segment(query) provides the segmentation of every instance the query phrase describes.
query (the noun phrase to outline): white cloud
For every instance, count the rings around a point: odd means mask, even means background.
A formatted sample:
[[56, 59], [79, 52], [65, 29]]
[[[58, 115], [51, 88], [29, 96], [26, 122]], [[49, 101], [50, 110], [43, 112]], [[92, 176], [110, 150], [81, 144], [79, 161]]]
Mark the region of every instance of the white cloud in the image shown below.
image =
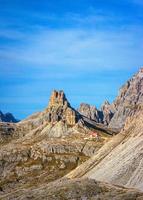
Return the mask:
[[[142, 59], [141, 53], [143, 49], [141, 38], [136, 37], [138, 34], [136, 27], [129, 30], [123, 30], [120, 32], [112, 30], [102, 30], [72, 29], [50, 30], [42, 29], [36, 34], [27, 36], [27, 39], [23, 45], [7, 48], [1, 50], [1, 58], [7, 58], [10, 62], [14, 61], [20, 65], [25, 63], [25, 66], [45, 67], [45, 65], [48, 69], [55, 70], [52, 68], [59, 68], [63, 69], [72, 68], [77, 70], [94, 69], [102, 68], [103, 69], [122, 68], [126, 67], [127, 68], [132, 66], [136, 63], [140, 63]], [[141, 35], [141, 30], [139, 30], [139, 34]]]

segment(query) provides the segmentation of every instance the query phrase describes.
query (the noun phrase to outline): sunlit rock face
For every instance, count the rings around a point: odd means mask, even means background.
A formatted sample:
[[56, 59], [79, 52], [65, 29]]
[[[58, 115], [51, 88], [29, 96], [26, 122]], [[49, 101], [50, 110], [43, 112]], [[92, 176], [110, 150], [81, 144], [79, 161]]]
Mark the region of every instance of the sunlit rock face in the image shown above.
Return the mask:
[[98, 123], [101, 123], [107, 126], [112, 129], [119, 131], [123, 128], [127, 117], [129, 117], [135, 114], [137, 109], [136, 110], [137, 106], [143, 104], [143, 68], [141, 68], [138, 73], [134, 75], [131, 79], [127, 81], [125, 85], [122, 86], [119, 92], [119, 94], [113, 103], [111, 104], [107, 101], [104, 102], [100, 109], [98, 109], [94, 106], [92, 106], [88, 104], [83, 103], [81, 104], [79, 109], [77, 110], [79, 111], [81, 115], [85, 116], [88, 118], [93, 120]]
[[124, 125], [127, 117], [131, 116], [135, 114], [137, 109], [137, 106], [143, 104], [143, 68], [141, 68], [137, 74], [136, 74], [120, 89], [119, 94], [115, 101], [113, 102], [112, 106], [114, 109], [114, 115], [109, 124], [109, 127], [121, 129]]
[[70, 106], [70, 104], [67, 99], [64, 93], [64, 91], [60, 90], [62, 91], [58, 91], [54, 90], [51, 95], [48, 106], [49, 108], [52, 107], [58, 107], [62, 106], [66, 107]]
[[71, 132], [75, 132], [71, 129], [76, 129], [79, 124], [82, 125], [82, 116], [75, 109], [71, 107], [69, 102], [66, 97], [66, 96], [62, 90], [58, 91], [54, 90], [51, 95], [49, 101], [47, 108], [43, 111], [32, 115], [26, 119], [20, 122], [19, 125], [23, 127], [25, 132], [25, 133], [30, 130], [33, 130], [37, 128], [37, 132], [39, 132], [43, 134], [45, 134], [50, 137], [61, 137], [65, 135], [71, 134]]
[[48, 114], [48, 116], [47, 120], [50, 122], [55, 123], [55, 122], [62, 121], [69, 125], [73, 126], [74, 125], [77, 123], [80, 116], [79, 115], [70, 105], [70, 104], [66, 98], [66, 97], [63, 91], [58, 91], [54, 90], [51, 95], [47, 110]]

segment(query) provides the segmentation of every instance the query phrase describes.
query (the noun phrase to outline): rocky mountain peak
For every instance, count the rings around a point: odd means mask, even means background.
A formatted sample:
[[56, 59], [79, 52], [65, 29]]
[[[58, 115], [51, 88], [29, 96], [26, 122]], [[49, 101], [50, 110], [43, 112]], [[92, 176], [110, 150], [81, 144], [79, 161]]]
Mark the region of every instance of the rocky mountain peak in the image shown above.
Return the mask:
[[113, 108], [111, 104], [110, 105], [109, 101], [106, 100], [102, 105], [101, 107], [101, 111], [103, 116], [102, 123], [106, 125], [108, 125], [111, 120], [113, 116]]
[[141, 67], [138, 74], [139, 76], [143, 77], [143, 67]]
[[101, 123], [102, 121], [102, 113], [94, 106], [90, 105], [86, 103], [81, 103], [79, 108], [78, 110], [80, 114], [90, 119], [96, 121], [94, 122]]
[[47, 110], [48, 112], [48, 121], [54, 123], [60, 121], [61, 121], [68, 124], [69, 125], [74, 125], [76, 124], [78, 119], [78, 115], [77, 111], [76, 111], [71, 107], [69, 102], [68, 101], [64, 92], [65, 91], [59, 90], [61, 91], [54, 90], [51, 95]]
[[99, 123], [102, 123], [106, 125], [109, 125], [109, 128], [116, 129], [119, 131], [124, 125], [126, 118], [136, 113], [136, 109], [138, 106], [143, 104], [143, 67], [141, 67], [139, 71], [130, 79], [123, 85], [119, 91], [119, 94], [113, 103], [111, 104], [106, 100], [101, 107], [99, 111], [95, 106], [90, 106], [92, 105], [82, 103], [79, 109], [78, 110], [82, 115], [94, 120], [95, 121]]
[[119, 94], [115, 101], [113, 102], [112, 107], [116, 108], [115, 109], [115, 112], [113, 117], [109, 125], [109, 127], [113, 128], [117, 128], [121, 129], [124, 125], [126, 118], [136, 113], [136, 109], [138, 105], [143, 104], [143, 68], [140, 68], [139, 72], [133, 76], [130, 80], [127, 81], [125, 85], [122, 86], [119, 92]]
[[104, 109], [109, 107], [110, 105], [109, 101], [107, 100], [105, 100], [101, 107], [101, 110], [105, 110]]
[[57, 91], [58, 90], [54, 90], [51, 95], [48, 107], [58, 107], [62, 106], [66, 107], [70, 107], [70, 104], [67, 99], [63, 90]]

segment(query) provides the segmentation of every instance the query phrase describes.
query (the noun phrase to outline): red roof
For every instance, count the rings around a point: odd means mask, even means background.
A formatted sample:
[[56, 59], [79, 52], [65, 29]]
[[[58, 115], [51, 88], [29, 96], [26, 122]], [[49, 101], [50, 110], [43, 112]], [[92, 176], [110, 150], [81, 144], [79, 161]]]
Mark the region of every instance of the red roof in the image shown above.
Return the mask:
[[89, 134], [96, 137], [97, 135], [98, 137], [98, 133], [95, 132], [92, 132]]

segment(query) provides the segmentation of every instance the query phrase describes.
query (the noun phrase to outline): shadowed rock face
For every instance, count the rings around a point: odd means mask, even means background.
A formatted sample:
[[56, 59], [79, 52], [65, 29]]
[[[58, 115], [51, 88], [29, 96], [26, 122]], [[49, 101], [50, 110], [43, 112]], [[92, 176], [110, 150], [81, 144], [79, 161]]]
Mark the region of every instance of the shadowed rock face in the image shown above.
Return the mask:
[[103, 124], [108, 125], [110, 122], [114, 114], [114, 110], [108, 101], [105, 101], [101, 107], [101, 112], [103, 117], [102, 122]]
[[103, 114], [94, 106], [88, 105], [90, 104], [81, 103], [79, 108], [78, 110], [80, 114], [92, 120], [93, 120], [98, 123], [102, 123], [103, 119]]
[[94, 106], [90, 106], [92, 105], [86, 104], [84, 103], [80, 104], [80, 106], [78, 110], [80, 114], [96, 122], [96, 123], [100, 123], [105, 125], [107, 126], [110, 122], [114, 114], [114, 109], [113, 111], [112, 107], [108, 101], [105, 101], [100, 110], [99, 110]]
[[14, 117], [11, 113], [7, 113], [5, 114], [0, 111], [0, 122], [8, 122], [17, 123], [18, 121], [18, 120], [14, 118]]

